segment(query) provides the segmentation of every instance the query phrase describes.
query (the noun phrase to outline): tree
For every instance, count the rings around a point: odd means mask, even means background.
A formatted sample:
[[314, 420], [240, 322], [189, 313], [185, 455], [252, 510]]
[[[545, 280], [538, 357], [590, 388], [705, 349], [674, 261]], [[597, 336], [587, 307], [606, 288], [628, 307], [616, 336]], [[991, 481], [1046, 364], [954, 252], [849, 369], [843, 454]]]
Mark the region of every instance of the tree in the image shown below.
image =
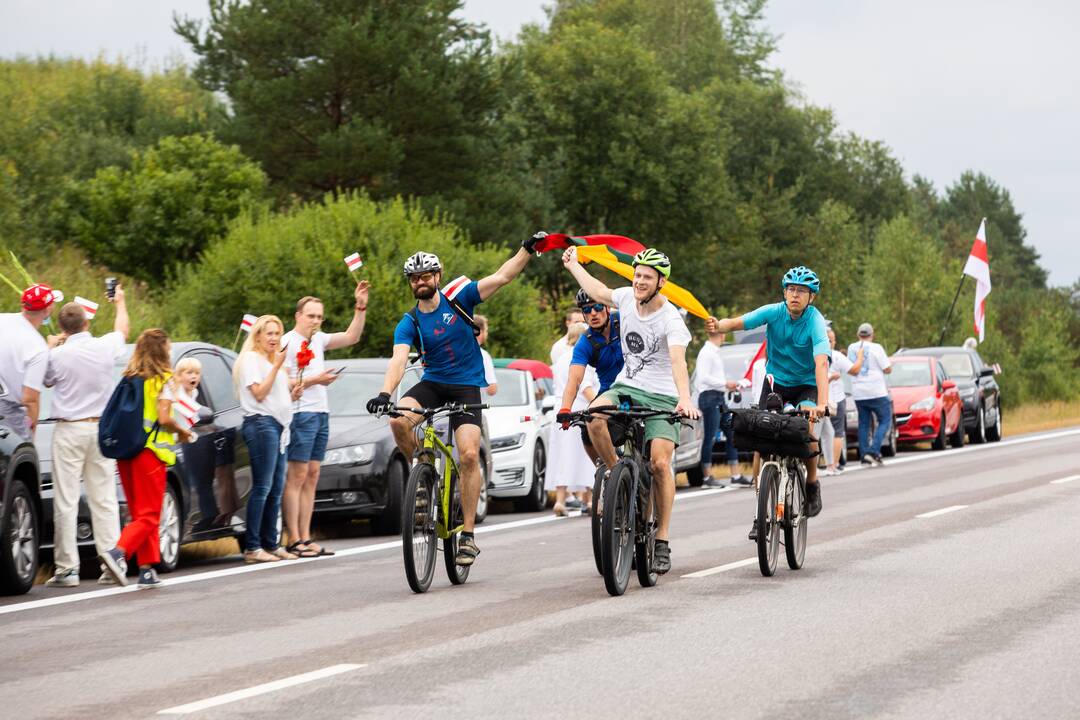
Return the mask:
[[144, 153], [133, 153], [130, 170], [114, 166], [99, 170], [92, 179], [73, 185], [66, 199], [69, 213], [69, 237], [86, 249], [94, 260], [142, 279], [162, 280], [175, 263], [194, 261], [212, 240], [223, 234], [229, 222], [242, 212], [259, 205], [266, 191], [266, 179], [259, 167], [243, 156], [237, 147], [225, 146], [208, 136], [192, 135], [180, 138], [168, 137]]

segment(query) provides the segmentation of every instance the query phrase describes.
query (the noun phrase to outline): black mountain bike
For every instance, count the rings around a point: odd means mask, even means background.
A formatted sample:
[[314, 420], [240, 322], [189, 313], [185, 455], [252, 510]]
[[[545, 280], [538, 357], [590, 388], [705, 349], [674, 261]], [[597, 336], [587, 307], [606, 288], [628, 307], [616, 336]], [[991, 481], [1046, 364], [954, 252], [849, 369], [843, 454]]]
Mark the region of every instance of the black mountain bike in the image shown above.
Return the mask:
[[599, 545], [600, 567], [607, 591], [614, 596], [622, 595], [626, 590], [632, 568], [636, 568], [639, 583], [644, 587], [654, 587], [659, 577], [652, 569], [657, 527], [657, 507], [644, 439], [646, 419], [661, 418], [673, 423], [686, 422], [682, 416], [669, 410], [659, 410], [625, 403], [619, 406], [599, 406], [573, 413], [572, 424], [580, 426], [598, 418], [614, 421], [626, 429], [623, 455], [605, 480], [598, 476], [595, 489], [603, 488], [602, 504], [594, 509], [594, 518], [599, 517]]

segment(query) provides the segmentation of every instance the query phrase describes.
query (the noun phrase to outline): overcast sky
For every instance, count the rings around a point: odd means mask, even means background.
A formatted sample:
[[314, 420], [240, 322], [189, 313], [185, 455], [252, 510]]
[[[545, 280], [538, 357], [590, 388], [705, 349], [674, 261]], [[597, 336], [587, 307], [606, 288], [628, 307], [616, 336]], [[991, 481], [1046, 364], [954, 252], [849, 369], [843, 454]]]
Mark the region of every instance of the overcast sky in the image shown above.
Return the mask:
[[[1080, 46], [1073, 34], [1080, 25], [1080, 4], [1050, 0], [1021, 3], [992, 0], [911, 0], [901, 3], [860, 0], [770, 0], [768, 27], [781, 37], [774, 64], [799, 86], [809, 102], [833, 108], [842, 128], [889, 144], [909, 175], [918, 173], [931, 179], [940, 191], [968, 168], [984, 172], [1009, 190], [1053, 284], [1070, 284], [1080, 278], [1080, 143], [1073, 137], [1080, 112]], [[182, 42], [169, 30], [173, 11], [199, 17], [206, 16], [206, 0], [0, 0], [0, 55], [33, 54], [126, 57], [157, 66], [171, 58], [192, 59]], [[465, 15], [489, 26], [502, 38], [512, 38], [523, 23], [544, 21], [543, 0], [465, 0]]]

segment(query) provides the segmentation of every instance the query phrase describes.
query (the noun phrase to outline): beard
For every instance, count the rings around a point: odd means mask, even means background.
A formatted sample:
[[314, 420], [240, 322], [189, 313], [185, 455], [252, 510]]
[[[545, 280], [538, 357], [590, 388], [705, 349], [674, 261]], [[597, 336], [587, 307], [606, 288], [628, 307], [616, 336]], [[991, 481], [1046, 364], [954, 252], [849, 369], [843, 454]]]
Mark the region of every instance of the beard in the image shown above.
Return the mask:
[[421, 300], [427, 300], [433, 298], [436, 293], [436, 289], [434, 286], [426, 285], [422, 285], [413, 289], [414, 298]]

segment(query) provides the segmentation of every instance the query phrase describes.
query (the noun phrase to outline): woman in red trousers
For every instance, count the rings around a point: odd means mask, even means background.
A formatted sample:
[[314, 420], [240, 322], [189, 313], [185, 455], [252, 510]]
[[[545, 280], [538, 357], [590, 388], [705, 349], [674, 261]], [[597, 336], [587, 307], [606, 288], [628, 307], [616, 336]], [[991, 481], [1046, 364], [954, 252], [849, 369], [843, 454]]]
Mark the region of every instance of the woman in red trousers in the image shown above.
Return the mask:
[[143, 380], [143, 427], [149, 434], [145, 448], [134, 458], [117, 460], [118, 469], [132, 520], [123, 528], [116, 547], [99, 556], [100, 562], [120, 585], [127, 585], [127, 558], [135, 556], [139, 564], [138, 588], [157, 588], [161, 583], [153, 566], [160, 562], [159, 529], [160, 516], [166, 484], [166, 467], [175, 464], [176, 454], [171, 448], [177, 443], [177, 433], [185, 443], [193, 437], [190, 431], [177, 425], [171, 411], [173, 396], [171, 385], [171, 344], [167, 333], [160, 329], [147, 329], [139, 336], [131, 359], [123, 373], [125, 377], [137, 378]]

